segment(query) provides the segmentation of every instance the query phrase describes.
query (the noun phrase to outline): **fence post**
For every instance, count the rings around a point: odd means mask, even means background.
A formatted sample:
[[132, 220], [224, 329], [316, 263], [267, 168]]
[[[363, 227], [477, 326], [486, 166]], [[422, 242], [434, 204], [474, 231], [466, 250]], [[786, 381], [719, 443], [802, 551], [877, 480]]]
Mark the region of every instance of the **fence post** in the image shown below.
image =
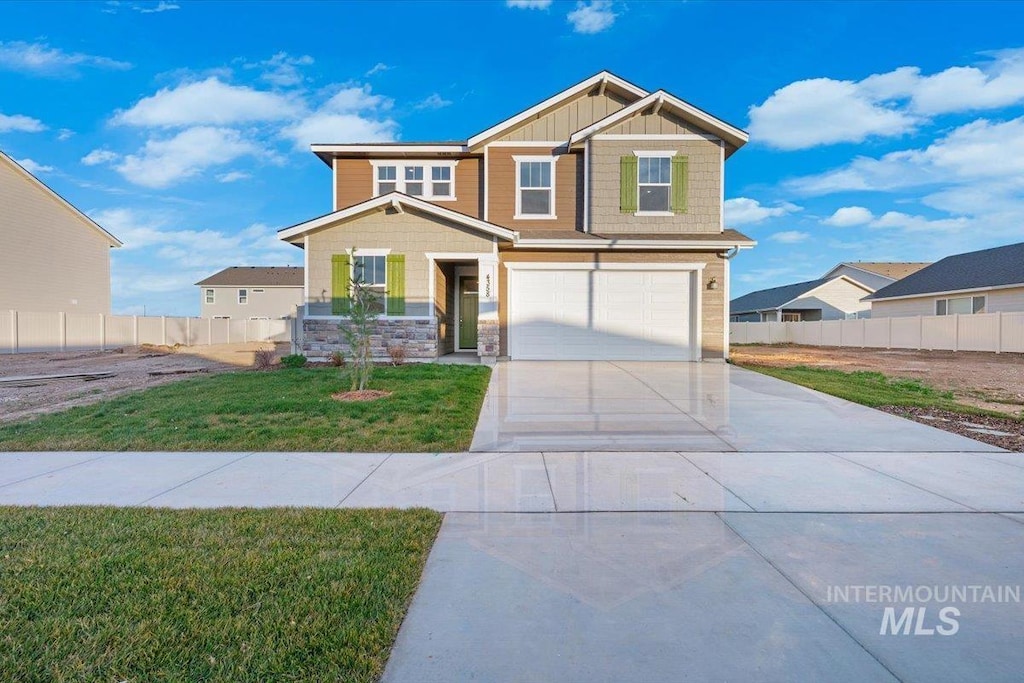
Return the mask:
[[161, 316], [162, 330], [162, 337], [161, 346], [167, 346], [167, 337], [166, 320], [166, 316]]
[[923, 349], [925, 348], [923, 332], [923, 315], [918, 315], [919, 340], [918, 341], [918, 349]]
[[996, 348], [995, 352], [998, 354], [1001, 353], [1002, 347], [1002, 311], [999, 311], [995, 314], [997, 315], [996, 334]]
[[100, 340], [100, 350], [105, 352], [106, 342], [106, 338], [105, 315], [101, 313], [99, 316], [99, 322], [100, 332], [99, 336]]
[[139, 323], [137, 315], [133, 315], [133, 345], [138, 347], [139, 343]]
[[186, 331], [185, 346], [192, 346], [191, 329], [191, 318], [186, 316]]
[[213, 345], [213, 324], [212, 322], [213, 318], [208, 318], [208, 345]]
[[838, 347], [843, 349], [843, 331], [845, 324], [845, 320], [839, 320], [839, 334]]
[[954, 314], [954, 337], [953, 350], [954, 352], [959, 351], [959, 338], [960, 314]]
[[60, 336], [59, 341], [59, 347], [61, 351], [65, 351], [67, 347], [67, 330], [66, 313], [62, 311], [58, 313], [59, 319], [59, 332]]
[[11, 336], [10, 340], [11, 352], [13, 354], [18, 352], [18, 338], [19, 334], [18, 329], [18, 314], [16, 310], [10, 310], [11, 330]]

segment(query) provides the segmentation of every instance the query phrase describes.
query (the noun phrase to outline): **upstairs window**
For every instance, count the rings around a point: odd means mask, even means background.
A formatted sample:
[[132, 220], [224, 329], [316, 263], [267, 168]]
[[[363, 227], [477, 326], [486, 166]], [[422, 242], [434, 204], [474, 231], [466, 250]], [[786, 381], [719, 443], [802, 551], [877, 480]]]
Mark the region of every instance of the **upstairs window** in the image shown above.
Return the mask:
[[530, 219], [555, 218], [554, 209], [554, 167], [555, 159], [551, 157], [527, 157], [515, 156], [517, 166], [516, 207], [515, 218]]
[[375, 182], [374, 197], [397, 191], [413, 196], [436, 200], [455, 200], [454, 167], [458, 161], [447, 161], [430, 163], [421, 161], [409, 163], [370, 161], [374, 168], [374, 176]]
[[242, 305], [247, 304], [248, 300], [248, 289], [238, 289], [238, 304]]
[[671, 170], [671, 157], [665, 156], [647, 156], [638, 158], [638, 208], [640, 212], [655, 212], [664, 213], [670, 211]]
[[967, 296], [963, 297], [940, 299], [936, 300], [936, 315], [973, 314], [985, 313], [986, 303], [986, 296]]
[[205, 304], [215, 304], [215, 289], [205, 289]]

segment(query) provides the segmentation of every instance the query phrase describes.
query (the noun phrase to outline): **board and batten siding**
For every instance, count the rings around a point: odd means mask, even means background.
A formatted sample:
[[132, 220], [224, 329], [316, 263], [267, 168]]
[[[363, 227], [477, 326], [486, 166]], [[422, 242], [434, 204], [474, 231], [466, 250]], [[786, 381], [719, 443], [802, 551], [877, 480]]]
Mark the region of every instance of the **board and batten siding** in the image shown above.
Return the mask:
[[[488, 149], [488, 221], [517, 230], [536, 230], [549, 229], [563, 231], [581, 228], [583, 179], [581, 155], [565, 152], [565, 148], [531, 147], [492, 147]], [[514, 156], [551, 156], [556, 158], [553, 171], [555, 219], [515, 219], [517, 183], [516, 179], [517, 167]]]
[[308, 236], [308, 302], [310, 315], [331, 315], [332, 280], [331, 275], [332, 255], [345, 253], [354, 248], [358, 250], [387, 249], [393, 254], [405, 254], [405, 281], [406, 316], [430, 316], [436, 303], [430, 300], [430, 281], [436, 275], [430, 271], [426, 253], [493, 253], [494, 244], [491, 237], [474, 232], [454, 223], [416, 212], [406, 206], [403, 214], [391, 209], [371, 212], [338, 225], [318, 230]]
[[966, 296], [986, 296], [986, 313], [1009, 312], [1024, 312], [1024, 286], [1018, 287], [934, 296], [932, 295], [903, 299], [873, 301], [871, 307], [873, 318], [886, 317], [921, 316], [932, 316], [936, 314], [935, 303], [938, 299], [955, 298]]
[[[374, 169], [369, 159], [339, 159], [335, 160], [335, 203], [333, 209], [337, 210], [349, 207], [374, 197], [375, 184]], [[479, 157], [459, 158], [454, 170], [455, 200], [430, 200], [441, 206], [478, 218], [482, 218], [482, 196], [480, 190], [482, 180], [482, 163]], [[412, 159], [375, 160], [381, 162], [394, 161], [395, 164], [421, 164], [429, 167], [432, 163], [449, 162], [449, 158], [433, 158], [431, 159]]]
[[[525, 251], [501, 250], [499, 254], [499, 334], [500, 356], [508, 355], [508, 270], [503, 264], [516, 261], [586, 263], [629, 263], [637, 265], [637, 269], [642, 270], [645, 263], [702, 263], [706, 265], [700, 277], [702, 352], [703, 359], [723, 359], [726, 302], [724, 298], [725, 264], [716, 252], [616, 252], [597, 253], [554, 251]], [[706, 284], [713, 276], [720, 285], [717, 289], [708, 290]]]
[[110, 241], [82, 218], [4, 160], [0, 160], [0, 233], [4, 239], [0, 252], [0, 310], [16, 310], [34, 312], [111, 313]]
[[528, 142], [533, 141], [567, 141], [570, 135], [622, 109], [632, 101], [606, 90], [604, 94], [599, 94], [596, 87], [591, 91], [557, 107], [497, 138], [496, 141]]
[[[610, 140], [596, 138], [590, 144], [590, 231], [596, 233], [717, 233], [721, 231], [722, 191], [722, 151], [718, 142], [706, 140]], [[688, 187], [686, 212], [671, 216], [640, 216], [622, 212], [620, 208], [620, 159], [640, 150], [649, 151], [673, 151], [688, 158]]]
[[[248, 285], [226, 286], [216, 285], [214, 286], [200, 286], [200, 317], [209, 318], [226, 316], [232, 319], [262, 318], [277, 319], [295, 316], [296, 308], [303, 303], [303, 286], [282, 286]], [[238, 292], [241, 288], [246, 290], [248, 303], [244, 304], [238, 303]], [[214, 290], [214, 304], [206, 304], [206, 292], [209, 288]]]

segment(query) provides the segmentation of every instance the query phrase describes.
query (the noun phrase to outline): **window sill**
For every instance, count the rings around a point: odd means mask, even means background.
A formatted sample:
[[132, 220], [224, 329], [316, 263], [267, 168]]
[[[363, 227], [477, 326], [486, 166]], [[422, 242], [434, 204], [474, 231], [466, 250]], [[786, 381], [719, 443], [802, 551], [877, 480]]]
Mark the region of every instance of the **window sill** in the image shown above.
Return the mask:
[[554, 215], [523, 214], [514, 214], [513, 219], [518, 220], [556, 220], [558, 216]]
[[640, 217], [672, 217], [678, 215], [671, 211], [637, 211], [632, 215]]

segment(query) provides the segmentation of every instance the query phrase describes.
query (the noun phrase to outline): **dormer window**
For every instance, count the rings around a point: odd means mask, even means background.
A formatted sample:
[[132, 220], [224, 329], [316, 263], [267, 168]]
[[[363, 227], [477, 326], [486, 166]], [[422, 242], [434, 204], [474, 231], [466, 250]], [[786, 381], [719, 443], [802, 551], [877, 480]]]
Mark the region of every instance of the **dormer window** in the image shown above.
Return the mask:
[[454, 168], [458, 162], [454, 161], [429, 162], [425, 161], [409, 162], [385, 161], [371, 161], [374, 171], [375, 184], [374, 197], [396, 191], [430, 200], [455, 200]]

